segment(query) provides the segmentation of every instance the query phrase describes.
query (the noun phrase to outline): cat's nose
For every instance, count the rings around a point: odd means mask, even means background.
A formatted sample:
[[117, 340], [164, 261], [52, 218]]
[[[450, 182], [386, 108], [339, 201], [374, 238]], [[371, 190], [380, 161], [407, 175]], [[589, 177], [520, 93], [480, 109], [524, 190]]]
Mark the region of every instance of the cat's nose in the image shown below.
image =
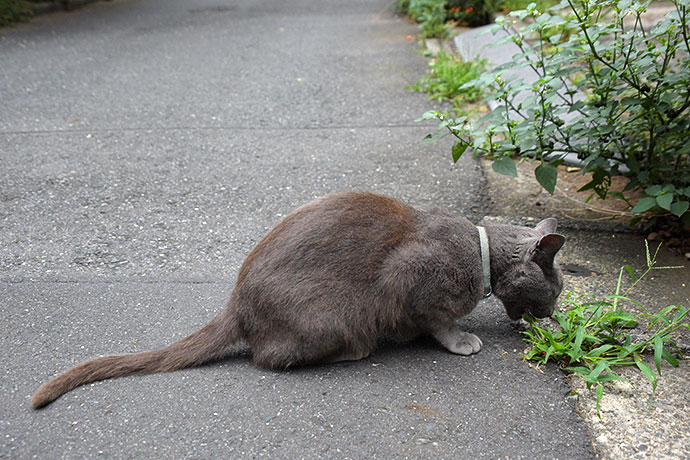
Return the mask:
[[556, 319], [554, 318], [555, 304], [549, 311], [549, 313], [545, 316], [551, 319]]

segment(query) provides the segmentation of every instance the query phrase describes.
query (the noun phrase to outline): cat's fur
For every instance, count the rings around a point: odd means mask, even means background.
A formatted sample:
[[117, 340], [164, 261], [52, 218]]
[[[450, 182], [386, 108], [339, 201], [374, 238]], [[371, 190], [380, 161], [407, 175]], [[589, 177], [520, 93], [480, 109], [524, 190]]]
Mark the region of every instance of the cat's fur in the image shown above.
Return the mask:
[[[255, 364], [272, 369], [282, 369], [298, 365], [360, 359], [370, 355], [379, 336], [410, 338], [422, 334], [431, 334], [451, 352], [466, 355], [480, 351], [481, 342], [477, 337], [458, 329], [455, 320], [469, 313], [483, 296], [482, 271], [479, 236], [476, 228], [469, 220], [436, 210], [416, 210], [393, 199], [369, 193], [346, 192], [323, 197], [299, 208], [276, 226], [250, 253], [239, 270], [236, 285], [226, 306], [211, 322], [195, 333], [162, 349], [135, 354], [106, 356], [87, 361], [59, 375], [42, 386], [31, 399], [34, 408], [42, 407], [75, 387], [98, 380], [134, 374], [171, 371], [223, 357], [231, 344], [243, 341], [250, 346]], [[564, 237], [555, 233], [556, 219], [545, 219], [534, 228], [500, 225], [486, 225], [490, 247], [491, 281], [493, 292], [503, 303], [510, 318], [518, 320], [525, 311], [539, 317], [550, 316], [562, 286], [561, 273], [553, 258], [564, 242]]]

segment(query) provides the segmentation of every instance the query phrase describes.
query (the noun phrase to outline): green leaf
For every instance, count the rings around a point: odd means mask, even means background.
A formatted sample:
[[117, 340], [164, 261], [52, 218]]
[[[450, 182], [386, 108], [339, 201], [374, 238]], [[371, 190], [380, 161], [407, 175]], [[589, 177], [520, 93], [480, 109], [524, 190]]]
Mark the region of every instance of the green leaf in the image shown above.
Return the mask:
[[672, 200], [673, 202], [674, 195], [670, 193], [665, 193], [667, 194], [663, 194], [656, 197], [656, 201], [659, 206], [663, 209], [670, 211], [671, 210], [671, 206]]
[[576, 331], [575, 340], [573, 347], [574, 349], [579, 351], [581, 348], [585, 333], [585, 329], [584, 325], [579, 325]]
[[623, 268], [624, 269], [628, 272], [631, 278], [632, 283], [633, 282], [635, 281], [635, 277], [633, 268], [629, 265], [624, 265]]
[[665, 349], [663, 349], [662, 354], [663, 357], [668, 363], [674, 367], [678, 367], [679, 365], [679, 361]]
[[565, 354], [570, 357], [570, 362], [573, 363], [581, 361], [579, 360], [586, 354], [580, 349], [568, 349]]
[[557, 180], [557, 169], [553, 166], [547, 163], [542, 163], [535, 169], [535, 175], [537, 180], [542, 186], [542, 187], [552, 195], [554, 194], [555, 187]]
[[634, 206], [631, 212], [632, 214], [636, 214], [648, 211], [658, 204], [657, 203], [656, 199], [652, 197], [644, 197]]
[[590, 378], [595, 379], [596, 379], [603, 370], [608, 369], [608, 364], [605, 360], [601, 360], [597, 365], [592, 371], [589, 376]]
[[592, 350], [586, 355], [589, 357], [595, 357], [599, 356], [614, 347], [610, 344], [605, 344]]
[[632, 0], [622, 0], [617, 3], [617, 5], [618, 9], [623, 10], [627, 9], [632, 4]]
[[656, 336], [653, 343], [654, 347], [654, 360], [659, 376], [661, 376], [661, 361], [663, 350], [663, 340], [660, 336]]
[[645, 192], [647, 195], [656, 197], [657, 196], [661, 193], [662, 189], [661, 185], [654, 185], [645, 189]]
[[460, 142], [455, 142], [451, 149], [453, 161], [455, 164], [459, 160], [468, 147], [468, 144]]
[[553, 314], [553, 316], [562, 328], [565, 329], [566, 327], [567, 316], [561, 312], [557, 310], [555, 310]]
[[437, 132], [439, 133], [427, 134], [420, 142], [420, 144], [427, 144], [434, 143], [438, 141], [448, 135], [448, 133], [442, 132]]
[[584, 376], [587, 376], [591, 371], [589, 368], [581, 366], [571, 366], [573, 367], [568, 367], [568, 370], [576, 374]]
[[666, 324], [670, 324], [672, 322], [663, 314], [659, 313], [652, 316], [652, 318], [650, 322], [655, 325], [657, 324], [655, 323], [661, 322]]
[[643, 362], [639, 355], [636, 355], [635, 359], [635, 363], [637, 366], [652, 384], [653, 390], [655, 392], [657, 384], [657, 379], [653, 372], [646, 363]]
[[[579, 192], [593, 189], [600, 198], [605, 199], [611, 182], [611, 173], [600, 167], [593, 168], [592, 180], [588, 183], [581, 187], [578, 191]], [[590, 166], [586, 166], [586, 169]]]
[[426, 111], [420, 118], [415, 120], [415, 122], [419, 122], [432, 119], [438, 119], [439, 117], [439, 112], [437, 111]]
[[501, 157], [493, 161], [492, 168], [497, 173], [513, 177], [517, 177], [517, 168], [513, 160], [509, 157]]
[[677, 323], [690, 312], [687, 308], [679, 304], [678, 308], [678, 312], [671, 322], [676, 323]]
[[678, 217], [681, 217], [686, 211], [687, 213], [689, 206], [690, 208], [690, 203], [687, 201], [680, 201], [673, 203], [670, 208], [671, 212]]

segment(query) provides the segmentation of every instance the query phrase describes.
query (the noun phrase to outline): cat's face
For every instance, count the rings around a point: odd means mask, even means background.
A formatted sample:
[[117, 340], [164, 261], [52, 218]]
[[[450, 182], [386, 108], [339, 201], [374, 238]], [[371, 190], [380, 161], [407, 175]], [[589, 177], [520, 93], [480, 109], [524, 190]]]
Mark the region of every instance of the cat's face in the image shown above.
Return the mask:
[[527, 313], [537, 318], [542, 318], [551, 316], [555, 308], [557, 300], [562, 288], [562, 273], [556, 264], [548, 271], [543, 270], [538, 266], [529, 266], [537, 264], [529, 263], [523, 268], [517, 268], [511, 272], [511, 292], [507, 298], [502, 299], [507, 314], [513, 320], [517, 320]]
[[496, 294], [502, 301], [509, 317], [513, 320], [521, 319], [522, 315], [528, 313], [537, 318], [550, 317], [555, 308], [557, 299], [562, 289], [563, 284], [561, 271], [554, 259], [566, 239], [561, 235], [553, 233], [556, 229], [556, 219], [546, 219], [522, 237], [514, 249], [512, 256], [506, 271], [496, 290]]

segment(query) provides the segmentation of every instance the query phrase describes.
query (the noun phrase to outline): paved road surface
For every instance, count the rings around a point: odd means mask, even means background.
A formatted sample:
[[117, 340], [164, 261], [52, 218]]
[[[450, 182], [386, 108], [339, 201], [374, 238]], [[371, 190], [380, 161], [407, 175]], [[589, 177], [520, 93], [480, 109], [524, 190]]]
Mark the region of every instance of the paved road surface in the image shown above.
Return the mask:
[[402, 89], [422, 75], [426, 64], [407, 37], [416, 27], [395, 16], [391, 4], [383, 0], [335, 1], [278, 0], [192, 1], [118, 0], [94, 4], [80, 11], [40, 18], [35, 23], [0, 32], [0, 331], [3, 354], [0, 417], [0, 456], [15, 458], [383, 458], [511, 459], [592, 458], [587, 431], [569, 402], [563, 376], [551, 368], [540, 374], [519, 360], [520, 339], [494, 299], [480, 306], [464, 323], [483, 338], [486, 349], [471, 358], [453, 356], [428, 339], [406, 344], [384, 343], [369, 360], [276, 373], [252, 367], [247, 351], [239, 350], [236, 359], [169, 374], [126, 378], [80, 387], [40, 412], [29, 409], [30, 394], [50, 376], [89, 357], [116, 352], [134, 352], [165, 345], [203, 326], [225, 303], [241, 260], [266, 231], [297, 206], [328, 192], [357, 188], [393, 195], [416, 205], [438, 204], [479, 219], [486, 199], [482, 177], [471, 157], [451, 168], [445, 148], [417, 144], [428, 130], [412, 121], [430, 107], [424, 96]]

